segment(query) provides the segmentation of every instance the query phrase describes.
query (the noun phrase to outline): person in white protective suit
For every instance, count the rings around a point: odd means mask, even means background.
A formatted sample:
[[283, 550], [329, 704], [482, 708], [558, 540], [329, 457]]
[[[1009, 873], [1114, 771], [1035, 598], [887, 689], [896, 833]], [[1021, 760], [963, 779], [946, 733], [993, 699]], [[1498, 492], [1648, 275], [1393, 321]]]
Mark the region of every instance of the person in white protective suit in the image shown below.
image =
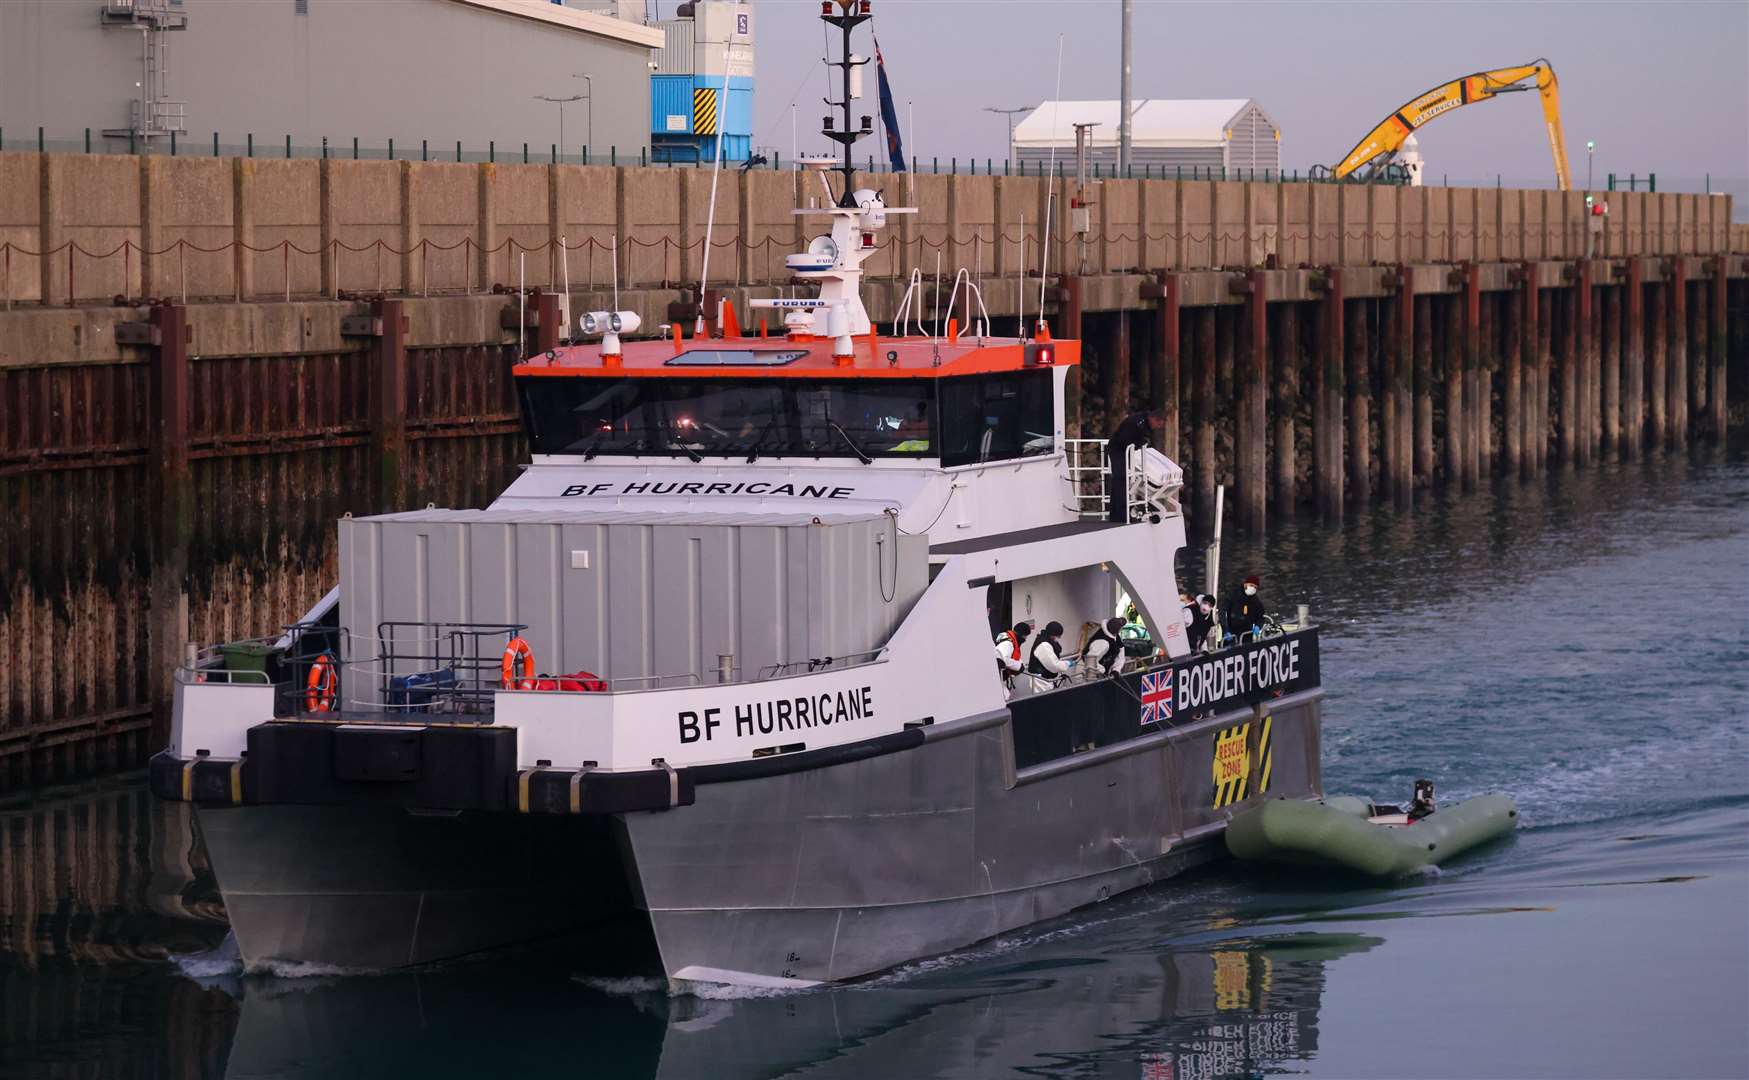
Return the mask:
[[1061, 657], [1061, 639], [1064, 629], [1061, 623], [1054, 621], [1048, 623], [1033, 647], [1027, 667], [1027, 672], [1032, 681], [1034, 692], [1042, 692], [1053, 688], [1073, 671], [1073, 665]]

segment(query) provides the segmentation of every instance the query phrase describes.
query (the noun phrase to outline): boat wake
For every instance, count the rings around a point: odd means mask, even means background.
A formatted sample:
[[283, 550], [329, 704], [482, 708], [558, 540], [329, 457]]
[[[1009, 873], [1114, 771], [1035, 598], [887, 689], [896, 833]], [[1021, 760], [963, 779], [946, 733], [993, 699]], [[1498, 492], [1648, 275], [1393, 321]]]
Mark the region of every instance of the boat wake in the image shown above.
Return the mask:
[[237, 977], [243, 973], [244, 968], [235, 934], [228, 931], [222, 941], [212, 949], [195, 953], [174, 955], [170, 958], [184, 976], [199, 981]]

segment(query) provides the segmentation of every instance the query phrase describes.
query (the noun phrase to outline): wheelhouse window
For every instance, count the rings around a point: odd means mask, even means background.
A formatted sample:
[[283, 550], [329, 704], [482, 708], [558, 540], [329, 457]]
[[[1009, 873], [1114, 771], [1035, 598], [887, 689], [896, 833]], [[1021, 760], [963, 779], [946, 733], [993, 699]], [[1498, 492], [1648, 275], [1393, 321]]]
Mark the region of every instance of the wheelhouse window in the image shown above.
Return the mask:
[[1049, 454], [1054, 450], [1053, 380], [1050, 371], [1029, 371], [943, 379], [940, 390], [941, 459], [944, 466], [968, 465], [988, 461]]
[[931, 381], [906, 379], [747, 379], [690, 377], [578, 378], [526, 377], [517, 381], [533, 452], [541, 454], [630, 455], [872, 457], [926, 457], [934, 455], [935, 403]]

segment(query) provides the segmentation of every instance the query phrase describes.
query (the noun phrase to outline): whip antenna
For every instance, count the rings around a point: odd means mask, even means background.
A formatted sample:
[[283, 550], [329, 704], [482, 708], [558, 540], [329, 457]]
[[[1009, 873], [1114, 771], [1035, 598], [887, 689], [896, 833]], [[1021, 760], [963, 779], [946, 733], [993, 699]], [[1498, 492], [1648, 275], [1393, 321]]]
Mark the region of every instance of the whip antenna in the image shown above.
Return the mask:
[[1054, 214], [1054, 192], [1055, 170], [1054, 165], [1058, 127], [1058, 112], [1060, 108], [1062, 63], [1064, 36], [1059, 34], [1056, 76], [1056, 88], [1052, 103], [1051, 145], [1047, 170], [1047, 204], [1043, 248], [1041, 252], [1041, 271], [1038, 325], [1042, 330], [1045, 326], [1044, 309], [1046, 284], [1048, 279], [1048, 261], [1051, 225]]

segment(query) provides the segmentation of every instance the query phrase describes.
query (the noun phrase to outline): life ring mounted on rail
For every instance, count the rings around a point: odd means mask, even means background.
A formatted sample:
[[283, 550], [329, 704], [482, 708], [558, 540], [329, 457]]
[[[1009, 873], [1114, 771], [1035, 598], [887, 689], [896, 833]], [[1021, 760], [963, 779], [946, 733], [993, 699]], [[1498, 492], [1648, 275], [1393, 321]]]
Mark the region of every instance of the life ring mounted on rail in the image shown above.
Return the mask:
[[530, 690], [535, 688], [535, 664], [532, 649], [524, 638], [517, 636], [508, 641], [502, 660], [501, 684], [504, 689]]
[[322, 653], [313, 662], [306, 681], [305, 710], [312, 713], [324, 713], [333, 711], [338, 695], [338, 676], [336, 662], [330, 653]]

